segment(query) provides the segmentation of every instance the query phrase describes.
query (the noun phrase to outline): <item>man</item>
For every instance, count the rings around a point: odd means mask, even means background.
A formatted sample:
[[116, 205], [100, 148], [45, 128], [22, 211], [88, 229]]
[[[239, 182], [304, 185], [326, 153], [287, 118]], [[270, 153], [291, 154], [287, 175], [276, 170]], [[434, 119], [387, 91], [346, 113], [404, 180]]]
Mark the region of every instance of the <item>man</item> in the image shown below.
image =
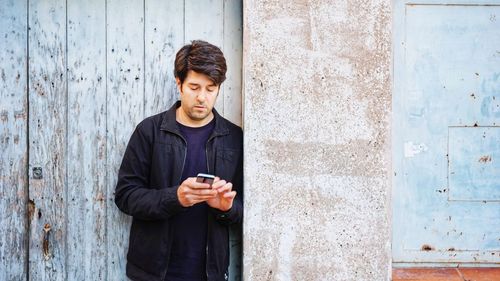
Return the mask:
[[[126, 272], [128, 277], [135, 280], [201, 281], [228, 280], [229, 250], [228, 226], [242, 221], [242, 133], [241, 129], [220, 116], [213, 108], [226, 72], [225, 58], [219, 48], [203, 41], [194, 41], [179, 50], [176, 56], [174, 71], [180, 98], [169, 110], [146, 119], [137, 126], [127, 146], [119, 172], [115, 195], [115, 203], [121, 211], [132, 216]], [[198, 173], [207, 173], [217, 176], [211, 185], [197, 182], [196, 177]]]

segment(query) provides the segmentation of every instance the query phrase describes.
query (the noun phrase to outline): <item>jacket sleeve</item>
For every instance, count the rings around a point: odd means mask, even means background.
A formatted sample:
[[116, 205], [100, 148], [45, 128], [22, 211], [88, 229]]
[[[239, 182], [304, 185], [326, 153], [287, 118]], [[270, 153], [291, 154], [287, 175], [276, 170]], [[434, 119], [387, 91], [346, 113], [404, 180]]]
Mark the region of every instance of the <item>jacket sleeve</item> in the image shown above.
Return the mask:
[[128, 143], [119, 171], [117, 184], [115, 191], [115, 203], [121, 211], [136, 218], [147, 220], [154, 220], [165, 219], [183, 209], [178, 200], [177, 193], [178, 186], [162, 188], [148, 186], [153, 146], [153, 142], [144, 129], [143, 122], [137, 126]]
[[233, 187], [237, 194], [233, 202], [232, 208], [225, 212], [221, 211], [217, 209], [211, 208], [215, 215], [216, 221], [224, 225], [239, 224], [242, 222], [243, 216], [243, 149], [239, 158], [238, 165], [236, 170], [236, 174], [233, 180]]

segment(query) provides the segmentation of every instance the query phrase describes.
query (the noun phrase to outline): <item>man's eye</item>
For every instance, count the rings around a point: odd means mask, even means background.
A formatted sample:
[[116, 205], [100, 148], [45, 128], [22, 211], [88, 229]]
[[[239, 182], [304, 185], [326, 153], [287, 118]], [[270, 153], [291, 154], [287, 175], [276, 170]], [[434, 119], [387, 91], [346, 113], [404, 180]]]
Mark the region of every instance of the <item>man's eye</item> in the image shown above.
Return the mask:
[[190, 87], [190, 89], [194, 91], [199, 89], [197, 88], [199, 87]]
[[215, 90], [215, 88], [208, 88], [207, 90], [210, 92], [214, 92]]

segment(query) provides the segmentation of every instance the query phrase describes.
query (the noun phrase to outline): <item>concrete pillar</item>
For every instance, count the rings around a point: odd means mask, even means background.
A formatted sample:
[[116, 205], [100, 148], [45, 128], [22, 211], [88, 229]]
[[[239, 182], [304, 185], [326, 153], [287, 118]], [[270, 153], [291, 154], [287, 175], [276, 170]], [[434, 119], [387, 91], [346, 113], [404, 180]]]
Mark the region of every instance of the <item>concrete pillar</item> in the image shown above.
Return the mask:
[[245, 0], [244, 5], [244, 76], [245, 187], [244, 250], [244, 280], [346, 280], [367, 281], [390, 280], [390, 126], [391, 92], [390, 72], [391, 66], [391, 0], [365, 0], [255, 1]]

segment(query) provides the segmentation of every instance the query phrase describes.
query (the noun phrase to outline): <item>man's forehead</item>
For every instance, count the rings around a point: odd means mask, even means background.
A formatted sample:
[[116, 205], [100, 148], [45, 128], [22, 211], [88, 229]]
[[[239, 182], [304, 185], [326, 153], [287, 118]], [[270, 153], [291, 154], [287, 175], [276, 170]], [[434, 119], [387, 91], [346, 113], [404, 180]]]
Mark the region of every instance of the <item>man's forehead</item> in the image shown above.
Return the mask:
[[209, 76], [202, 73], [200, 73], [190, 70], [187, 74], [185, 81], [187, 84], [194, 85], [201, 85], [201, 84], [209, 86], [216, 86], [216, 84], [211, 80]]
[[188, 82], [186, 78], [186, 83], [189, 85], [196, 85], [207, 84], [207, 86], [216, 86], [216, 84], [212, 81], [210, 81], [210, 80], [206, 82], [197, 80], [195, 79], [189, 81]]

